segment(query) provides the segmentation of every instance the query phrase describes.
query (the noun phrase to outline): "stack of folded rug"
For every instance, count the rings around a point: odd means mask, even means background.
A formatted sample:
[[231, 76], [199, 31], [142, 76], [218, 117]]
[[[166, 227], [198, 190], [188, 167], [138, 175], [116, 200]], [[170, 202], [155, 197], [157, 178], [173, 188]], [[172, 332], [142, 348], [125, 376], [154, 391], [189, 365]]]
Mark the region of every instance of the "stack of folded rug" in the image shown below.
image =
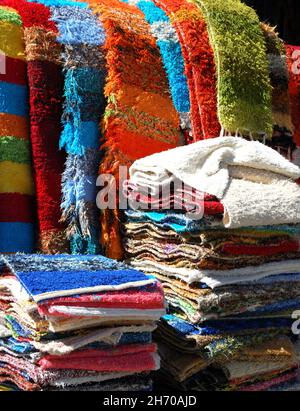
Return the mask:
[[[159, 340], [162, 360], [162, 380], [181, 388], [253, 390], [264, 389], [296, 378], [299, 359], [299, 347], [291, 334], [292, 312], [300, 307], [300, 257], [298, 240], [300, 227], [300, 189], [295, 181], [300, 175], [300, 170], [274, 150], [258, 142], [248, 141], [235, 137], [219, 137], [164, 152], [136, 161], [130, 169], [130, 180], [124, 184], [124, 192], [131, 207], [127, 212], [124, 245], [131, 265], [161, 280], [169, 306], [169, 315], [163, 318], [156, 334]], [[169, 358], [177, 358], [172, 363]]]
[[65, 255], [51, 256], [17, 254], [13, 256], [1, 257], [0, 296], [0, 389], [30, 390], [150, 390], [152, 385], [150, 372], [159, 368], [159, 359], [156, 346], [152, 341], [152, 333], [156, 327], [156, 322], [164, 313], [164, 299], [161, 287], [155, 278], [146, 275], [123, 264], [100, 256], [96, 257], [69, 256]]

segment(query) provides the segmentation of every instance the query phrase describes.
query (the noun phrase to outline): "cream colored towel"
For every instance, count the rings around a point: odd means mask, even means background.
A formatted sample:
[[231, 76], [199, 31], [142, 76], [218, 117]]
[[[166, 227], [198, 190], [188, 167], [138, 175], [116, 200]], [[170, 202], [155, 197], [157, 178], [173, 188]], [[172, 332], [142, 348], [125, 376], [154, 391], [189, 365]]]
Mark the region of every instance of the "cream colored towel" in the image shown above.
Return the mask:
[[256, 141], [249, 141], [236, 137], [218, 137], [152, 155], [134, 162], [129, 171], [131, 181], [144, 191], [157, 195], [161, 187], [166, 187], [172, 182], [180, 181], [198, 190], [214, 195], [219, 198], [225, 207], [224, 220], [225, 227], [232, 228], [247, 226], [282, 224], [300, 222], [300, 187], [293, 181], [300, 177], [300, 169], [272, 149]]
[[269, 226], [288, 223], [294, 224], [300, 222], [300, 186], [294, 181], [280, 174], [261, 170], [238, 166], [239, 167], [228, 167], [231, 175], [229, 186], [221, 201], [224, 206], [224, 213], [223, 222], [225, 227], [231, 228], [235, 228], [251, 226]]

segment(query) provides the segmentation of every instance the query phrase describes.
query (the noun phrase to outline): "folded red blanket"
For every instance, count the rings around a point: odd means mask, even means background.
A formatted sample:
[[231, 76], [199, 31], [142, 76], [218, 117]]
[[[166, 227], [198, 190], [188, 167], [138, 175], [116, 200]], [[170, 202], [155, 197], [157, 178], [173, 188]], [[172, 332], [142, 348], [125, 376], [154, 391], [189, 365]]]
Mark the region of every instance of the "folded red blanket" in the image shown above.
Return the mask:
[[247, 385], [242, 387], [237, 390], [240, 391], [265, 391], [273, 386], [281, 384], [292, 380], [298, 377], [299, 373], [299, 369], [297, 369], [290, 372], [285, 373], [281, 375], [276, 376], [266, 381], [259, 382], [252, 384]]
[[176, 210], [191, 211], [195, 209], [202, 210], [205, 216], [212, 215], [220, 215], [224, 213], [224, 208], [222, 203], [215, 197], [206, 193], [199, 192], [191, 187], [187, 187], [183, 186], [179, 188], [174, 189], [173, 192], [167, 194], [162, 192], [159, 196], [152, 196], [147, 193], [143, 193], [136, 185], [130, 182], [130, 180], [126, 180], [123, 184], [123, 194], [132, 204], [134, 203], [141, 206], [142, 209], [151, 210]]
[[77, 369], [97, 371], [120, 371], [137, 372], [148, 371], [156, 369], [158, 365], [158, 360], [156, 352], [157, 349], [156, 344], [127, 345], [117, 347], [112, 349], [102, 350], [95, 350], [91, 349], [74, 352], [68, 355], [60, 356], [47, 355], [37, 362], [42, 369]]
[[277, 244], [267, 245], [264, 246], [260, 245], [245, 245], [227, 244], [223, 245], [220, 251], [226, 254], [235, 255], [245, 255], [270, 256], [287, 252], [295, 252], [299, 251], [299, 240], [285, 240], [287, 241], [282, 241]]
[[64, 297], [48, 300], [39, 304], [38, 309], [40, 314], [45, 315], [49, 314], [49, 308], [59, 305], [62, 306], [91, 307], [99, 308], [132, 309], [162, 309], [164, 306], [164, 296], [162, 286], [158, 283], [139, 289], [135, 289], [123, 291], [104, 292], [93, 294], [84, 294], [73, 297]]

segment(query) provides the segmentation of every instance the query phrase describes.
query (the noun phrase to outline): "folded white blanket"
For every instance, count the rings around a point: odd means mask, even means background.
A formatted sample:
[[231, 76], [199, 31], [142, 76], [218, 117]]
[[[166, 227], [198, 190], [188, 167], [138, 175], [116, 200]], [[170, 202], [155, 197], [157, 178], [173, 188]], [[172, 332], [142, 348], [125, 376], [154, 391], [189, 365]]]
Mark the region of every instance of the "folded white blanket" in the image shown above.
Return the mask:
[[218, 197], [225, 207], [224, 226], [232, 228], [246, 226], [292, 223], [300, 222], [300, 187], [293, 181], [300, 177], [300, 169], [274, 150], [256, 141], [249, 141], [236, 137], [218, 137], [152, 155], [134, 162], [129, 171], [131, 181], [143, 190], [155, 195], [159, 194], [159, 189], [179, 180], [196, 189]]
[[256, 169], [256, 170], [244, 167], [230, 167], [230, 171], [231, 177], [229, 186], [221, 201], [224, 206], [224, 210], [223, 223], [225, 227], [235, 228], [251, 226], [261, 226], [296, 223], [300, 222], [300, 186], [294, 181], [282, 175], [275, 173]]
[[135, 161], [129, 171], [131, 180], [134, 184], [142, 186], [148, 186], [152, 194], [158, 194], [158, 189], [160, 185], [166, 184], [175, 177], [194, 188], [222, 198], [230, 182], [229, 165], [244, 166], [267, 171], [271, 171], [283, 175], [292, 179], [296, 179], [300, 177], [300, 170], [298, 167], [287, 160], [276, 151], [256, 141], [250, 141], [237, 137], [219, 137], [212, 139], [204, 140], [199, 142], [158, 153], [152, 155]]
[[33, 341], [31, 342], [34, 347], [41, 352], [56, 355], [66, 355], [87, 345], [96, 342], [106, 343], [110, 345], [117, 345], [123, 333], [133, 333], [152, 332], [156, 329], [156, 324], [147, 324], [149, 325], [115, 327], [93, 330], [83, 335], [77, 335], [58, 340], [46, 341]]
[[54, 305], [49, 308], [49, 318], [51, 318], [51, 314], [55, 313], [54, 314], [54, 318], [59, 314], [68, 316], [73, 317], [88, 317], [88, 318], [101, 316], [110, 319], [123, 317], [128, 316], [138, 318], [150, 319], [151, 321], [154, 316], [157, 320], [166, 313], [164, 309], [140, 309], [118, 308], [117, 309], [111, 308], [82, 307], [72, 306]]
[[184, 281], [189, 284], [196, 282], [201, 282], [206, 284], [213, 289], [222, 286], [235, 284], [257, 280], [270, 276], [283, 274], [300, 273], [300, 260], [291, 260], [267, 263], [257, 266], [250, 266], [228, 270], [204, 270], [190, 269], [182, 267], [175, 267], [155, 262], [155, 261], [145, 259], [142, 261], [131, 260], [131, 264], [135, 267], [147, 273], [158, 273], [166, 276], [175, 277]]

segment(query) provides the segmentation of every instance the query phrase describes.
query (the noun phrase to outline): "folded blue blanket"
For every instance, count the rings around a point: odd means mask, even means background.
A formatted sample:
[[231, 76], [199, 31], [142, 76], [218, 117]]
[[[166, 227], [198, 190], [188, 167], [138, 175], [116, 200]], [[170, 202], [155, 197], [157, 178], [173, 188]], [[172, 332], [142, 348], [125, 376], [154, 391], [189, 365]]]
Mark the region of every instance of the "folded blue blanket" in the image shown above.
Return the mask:
[[8, 315], [5, 316], [6, 324], [7, 328], [8, 328], [11, 330], [12, 334], [15, 338], [21, 337], [26, 338], [30, 338], [31, 336], [31, 331], [26, 329], [19, 324], [12, 316]]
[[291, 300], [286, 300], [269, 304], [266, 305], [247, 312], [240, 315], [241, 317], [245, 317], [249, 316], [250, 317], [254, 315], [258, 315], [272, 313], [278, 313], [286, 311], [295, 310], [299, 308], [300, 308], [300, 300], [298, 299], [289, 299]]
[[164, 315], [158, 328], [158, 331], [165, 341], [178, 349], [182, 346], [182, 350], [186, 352], [193, 352], [208, 359], [213, 359], [224, 358], [228, 361], [234, 353], [238, 352], [241, 348], [257, 344], [270, 339], [276, 335], [289, 333], [291, 325], [291, 319], [281, 318], [271, 319], [273, 318], [254, 320], [253, 319], [238, 321], [230, 321], [226, 320], [222, 321], [207, 322], [200, 326], [193, 325], [173, 315]]
[[132, 222], [151, 222], [153, 223], [162, 229], [171, 229], [178, 233], [199, 232], [205, 231], [213, 229], [219, 229], [223, 227], [222, 221], [210, 216], [197, 220], [193, 220], [187, 217], [185, 214], [168, 211], [163, 212], [147, 211], [128, 210], [125, 212], [127, 217], [127, 221]]
[[5, 348], [12, 352], [16, 353], [14, 354], [24, 355], [36, 352], [35, 348], [29, 343], [24, 341], [24, 342], [16, 340], [15, 338], [11, 337], [7, 338], [0, 339], [0, 350], [1, 352], [1, 348]]
[[[34, 346], [29, 342], [24, 341], [20, 341], [13, 337], [9, 337], [0, 339], [0, 349], [6, 349], [11, 352], [19, 356], [27, 355], [33, 353], [38, 352]], [[139, 333], [135, 332], [131, 332], [129, 333], [124, 333], [121, 337], [118, 342], [118, 346], [122, 345], [137, 344], [148, 344], [152, 342], [152, 332], [143, 332]], [[96, 349], [113, 347], [111, 345], [100, 342], [96, 342], [87, 345], [83, 347], [84, 349], [91, 348]]]
[[[154, 223], [159, 228], [163, 230], [170, 229], [180, 234], [192, 232], [191, 233], [201, 232], [211, 230], [217, 230], [224, 229], [228, 234], [231, 230], [224, 227], [222, 220], [218, 219], [214, 216], [208, 216], [198, 220], [189, 218], [184, 214], [180, 212], [168, 211], [161, 212], [153, 211], [145, 211], [129, 209], [125, 212], [128, 222], [137, 222], [142, 223], [147, 222]], [[273, 231], [283, 232], [288, 235], [300, 235], [300, 225], [278, 225], [276, 226], [266, 226], [244, 227], [238, 229], [241, 232], [249, 230], [253, 231], [262, 232], [270, 230]], [[234, 229], [235, 234], [238, 230]]]
[[182, 336], [193, 335], [204, 335], [208, 336], [228, 334], [238, 332], [244, 330], [249, 330], [269, 328], [290, 328], [292, 324], [293, 320], [289, 318], [263, 318], [258, 320], [254, 319], [237, 319], [208, 321], [199, 325], [194, 325], [175, 316], [169, 314], [162, 317], [161, 321], [166, 325], [172, 327], [173, 331]]
[[134, 287], [138, 287], [155, 282], [154, 277], [147, 276], [143, 273], [133, 269], [122, 263], [100, 256], [41, 255], [28, 255], [19, 254], [0, 257], [0, 268], [10, 270], [18, 279], [31, 298], [37, 302], [50, 298], [95, 292], [126, 289]]

